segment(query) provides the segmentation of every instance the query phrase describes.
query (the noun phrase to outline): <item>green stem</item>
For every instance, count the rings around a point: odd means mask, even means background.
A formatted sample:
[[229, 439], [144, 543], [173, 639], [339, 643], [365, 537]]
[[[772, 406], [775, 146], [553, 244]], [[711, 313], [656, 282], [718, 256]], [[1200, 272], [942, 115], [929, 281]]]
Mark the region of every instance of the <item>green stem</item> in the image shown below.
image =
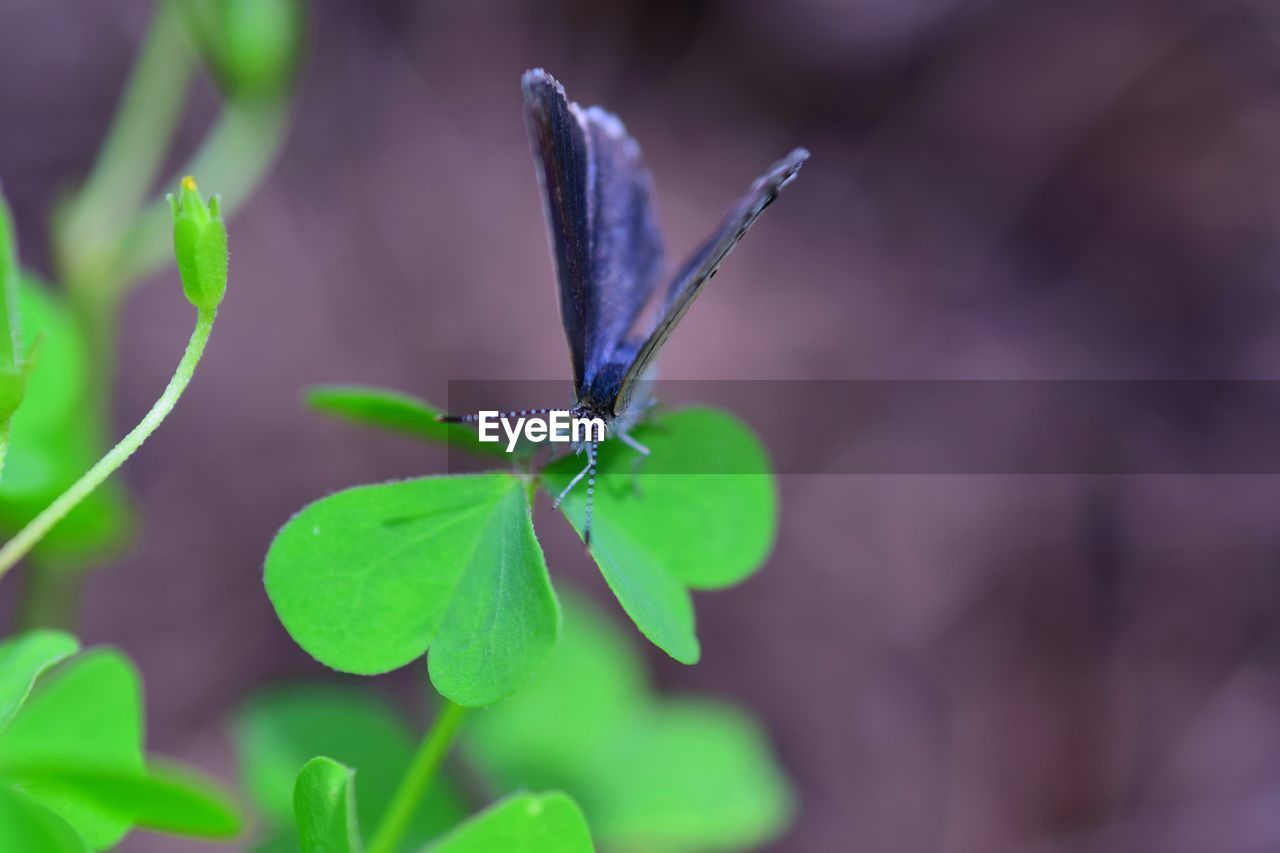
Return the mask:
[[460, 727], [466, 708], [442, 698], [442, 706], [432, 726], [419, 746], [367, 849], [367, 853], [394, 853], [398, 848], [417, 808], [419, 808], [430, 784], [449, 749]]
[[192, 53], [183, 35], [183, 26], [179, 12], [171, 0], [157, 0], [150, 28], [131, 73], [104, 143], [75, 203], [74, 219], [81, 219], [89, 229], [120, 222], [121, 212], [133, 212], [146, 195], [171, 139], [172, 131], [182, 107], [194, 63]]
[[190, 381], [207, 343], [217, 310], [199, 310], [196, 325], [183, 356], [173, 376], [161, 396], [136, 427], [71, 486], [0, 549], [0, 578], [36, 545], [45, 534], [127, 460], [155, 430], [171, 411]]

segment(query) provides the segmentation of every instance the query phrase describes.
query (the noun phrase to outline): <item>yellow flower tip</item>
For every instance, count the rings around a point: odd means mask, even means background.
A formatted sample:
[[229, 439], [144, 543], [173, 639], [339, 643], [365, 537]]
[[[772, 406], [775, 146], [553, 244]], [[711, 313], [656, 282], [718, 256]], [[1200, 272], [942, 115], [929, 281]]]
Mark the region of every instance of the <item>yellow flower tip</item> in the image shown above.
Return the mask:
[[187, 176], [182, 179], [182, 187], [187, 190], [192, 191], [199, 191], [195, 179], [191, 176]]

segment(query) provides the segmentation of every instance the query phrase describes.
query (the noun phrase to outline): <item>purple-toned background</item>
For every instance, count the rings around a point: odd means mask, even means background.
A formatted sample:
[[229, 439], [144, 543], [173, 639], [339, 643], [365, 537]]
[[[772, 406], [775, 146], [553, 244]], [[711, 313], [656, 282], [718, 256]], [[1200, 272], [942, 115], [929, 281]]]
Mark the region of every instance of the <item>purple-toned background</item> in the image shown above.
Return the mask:
[[[280, 629], [261, 587], [261, 561], [274, 530], [302, 503], [342, 486], [441, 469], [442, 451], [328, 422], [298, 406], [299, 388], [316, 381], [367, 382], [440, 399], [450, 378], [562, 378], [568, 370], [517, 85], [524, 68], [544, 64], [582, 101], [609, 104], [645, 145], [673, 254], [689, 250], [758, 171], [798, 143], [814, 158], [747, 238], [681, 326], [663, 360], [664, 376], [687, 379], [1052, 378], [1277, 378], [1280, 332], [1280, 11], [1272, 2], [867, 0], [421, 3], [320, 0], [295, 128], [270, 181], [232, 224], [232, 288], [205, 364], [177, 412], [124, 473], [145, 517], [134, 549], [85, 587], [82, 632], [88, 641], [121, 644], [145, 674], [152, 746], [229, 775], [228, 709], [269, 680], [320, 672]], [[785, 476], [780, 535], [771, 564], [742, 588], [697, 598], [705, 663], [686, 669], [648, 650], [662, 685], [734, 698], [764, 719], [801, 797], [801, 813], [777, 850], [1243, 853], [1280, 849], [1280, 489], [1276, 477]], [[0, 10], [0, 176], [17, 213], [25, 258], [47, 272], [46, 219], [58, 186], [89, 165], [146, 22], [147, 1], [6, 0]], [[189, 330], [190, 314], [171, 273], [136, 292], [125, 307], [117, 425], [134, 423], [166, 381]], [[566, 524], [539, 509], [552, 575], [603, 588]], [[187, 151], [212, 116], [215, 95], [203, 84], [182, 131]], [[137, 835], [125, 850], [188, 849]]]

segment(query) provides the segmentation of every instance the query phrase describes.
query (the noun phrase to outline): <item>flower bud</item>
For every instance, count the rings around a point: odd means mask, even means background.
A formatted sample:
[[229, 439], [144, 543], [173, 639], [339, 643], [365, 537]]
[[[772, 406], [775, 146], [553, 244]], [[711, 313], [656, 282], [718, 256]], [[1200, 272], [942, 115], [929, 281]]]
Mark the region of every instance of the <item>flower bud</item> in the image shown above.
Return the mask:
[[260, 99], [273, 97], [281, 92], [291, 83], [300, 55], [303, 29], [303, 10], [300, 0], [214, 0], [211, 13], [198, 37], [210, 61], [215, 78], [229, 96]]
[[201, 310], [214, 309], [219, 305], [225, 293], [228, 271], [228, 250], [226, 229], [220, 213], [218, 196], [212, 196], [206, 206], [193, 177], [184, 177], [178, 197], [168, 196], [173, 215], [174, 229], [174, 249], [185, 295], [194, 306]]

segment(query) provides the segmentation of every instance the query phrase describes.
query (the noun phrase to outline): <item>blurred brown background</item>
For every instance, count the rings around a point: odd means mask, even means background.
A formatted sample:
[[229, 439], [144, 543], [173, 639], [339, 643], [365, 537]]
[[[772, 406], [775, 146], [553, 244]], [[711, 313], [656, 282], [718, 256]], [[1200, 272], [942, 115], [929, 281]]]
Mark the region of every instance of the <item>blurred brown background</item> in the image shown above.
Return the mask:
[[[262, 683], [319, 670], [279, 627], [261, 586], [261, 561], [274, 530], [304, 502], [346, 485], [440, 470], [441, 451], [331, 423], [300, 408], [298, 390], [312, 381], [364, 381], [440, 399], [451, 377], [558, 378], [569, 374], [517, 84], [525, 67], [546, 65], [577, 99], [614, 108], [646, 147], [673, 256], [691, 248], [758, 171], [798, 143], [814, 159], [736, 252], [663, 356], [665, 376], [687, 378], [1273, 378], [1280, 351], [1280, 7], [1266, 2], [847, 0], [704, 2], [319, 2], [313, 4], [310, 63], [292, 135], [268, 184], [232, 223], [232, 289], [205, 365], [175, 415], [124, 473], [145, 517], [135, 548], [84, 590], [83, 637], [125, 647], [145, 675], [152, 746], [230, 775], [225, 714]], [[697, 600], [705, 662], [686, 669], [648, 650], [663, 685], [735, 698], [762, 716], [799, 791], [802, 810], [778, 851], [1234, 851], [1280, 850], [1280, 483], [1273, 477], [791, 477], [783, 478], [781, 535], [771, 564], [743, 587]], [[148, 1], [5, 0], [0, 8], [0, 172], [18, 219], [25, 259], [48, 273], [45, 218], [59, 185], [88, 168], [143, 30]], [[189, 329], [190, 311], [170, 273], [126, 305], [118, 425], [135, 423], [169, 376]], [[539, 509], [552, 575], [604, 588], [565, 524]], [[183, 126], [190, 143], [210, 120], [216, 95], [205, 83]], [[173, 842], [133, 836], [122, 850], [187, 849]], [[384, 681], [405, 693], [404, 672]]]

